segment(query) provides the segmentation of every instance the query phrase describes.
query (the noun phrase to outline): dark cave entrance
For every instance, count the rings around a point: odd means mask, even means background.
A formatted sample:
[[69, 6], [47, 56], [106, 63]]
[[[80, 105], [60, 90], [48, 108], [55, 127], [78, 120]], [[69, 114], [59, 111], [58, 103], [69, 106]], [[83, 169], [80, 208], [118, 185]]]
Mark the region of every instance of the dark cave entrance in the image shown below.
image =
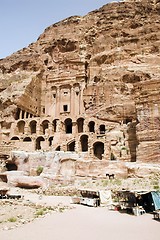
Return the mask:
[[17, 171], [17, 169], [18, 169], [16, 164], [14, 163], [6, 163], [6, 167], [7, 171]]
[[104, 152], [104, 143], [100, 142], [96, 142], [95, 144], [94, 142], [93, 148], [94, 152], [94, 156], [99, 159], [102, 160], [102, 159]]

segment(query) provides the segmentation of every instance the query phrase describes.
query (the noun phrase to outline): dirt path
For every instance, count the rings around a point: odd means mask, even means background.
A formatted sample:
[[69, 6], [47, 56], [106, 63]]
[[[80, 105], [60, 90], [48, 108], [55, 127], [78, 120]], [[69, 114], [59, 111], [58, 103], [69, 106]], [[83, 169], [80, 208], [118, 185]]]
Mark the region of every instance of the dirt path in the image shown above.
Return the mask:
[[0, 231], [0, 239], [7, 240], [23, 240], [21, 239], [30, 240], [76, 240], [89, 240], [87, 239], [98, 240], [108, 239], [117, 240], [136, 240], [160, 240], [160, 223], [152, 219], [152, 215], [148, 214], [143, 215], [138, 217], [120, 213], [116, 211], [110, 211], [105, 208], [100, 207], [96, 208], [88, 207], [80, 205], [76, 205], [76, 208], [66, 211], [62, 213], [54, 213], [41, 219], [38, 219], [33, 222], [27, 224], [15, 229], [7, 231]]

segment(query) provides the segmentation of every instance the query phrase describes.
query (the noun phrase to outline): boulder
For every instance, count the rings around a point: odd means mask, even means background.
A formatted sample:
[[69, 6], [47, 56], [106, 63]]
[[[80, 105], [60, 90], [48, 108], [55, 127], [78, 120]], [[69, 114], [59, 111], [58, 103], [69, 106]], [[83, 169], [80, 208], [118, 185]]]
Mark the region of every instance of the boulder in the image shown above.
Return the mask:
[[35, 188], [44, 187], [44, 183], [43, 179], [39, 176], [33, 176], [35, 177], [31, 176], [10, 176], [8, 183], [13, 186], [17, 187], [30, 189], [31, 188]]

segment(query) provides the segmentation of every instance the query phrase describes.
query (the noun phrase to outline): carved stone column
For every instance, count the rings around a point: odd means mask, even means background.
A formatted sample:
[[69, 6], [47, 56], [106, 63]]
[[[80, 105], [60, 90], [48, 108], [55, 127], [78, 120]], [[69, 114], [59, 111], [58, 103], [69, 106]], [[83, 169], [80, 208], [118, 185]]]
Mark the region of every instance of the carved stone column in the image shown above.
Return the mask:
[[24, 115], [24, 119], [28, 118], [27, 117], [27, 112], [25, 110]]
[[71, 96], [70, 100], [71, 98], [70, 103], [70, 110], [71, 116], [74, 116], [75, 112], [74, 114], [75, 107], [74, 104], [75, 106], [75, 100], [74, 93], [74, 89], [72, 85], [71, 90]]
[[24, 130], [24, 134], [27, 135], [29, 131], [28, 123], [27, 125], [25, 124]]
[[53, 135], [53, 132], [52, 123], [49, 122], [48, 125], [48, 133], [49, 135]]
[[89, 132], [88, 129], [88, 123], [84, 118], [83, 131], [83, 132], [87, 134]]
[[76, 135], [77, 131], [77, 123], [76, 122], [72, 122], [72, 134], [75, 135]]
[[22, 112], [23, 112], [20, 108], [19, 119], [22, 119]]
[[36, 133], [37, 135], [41, 135], [42, 134], [41, 130], [41, 126], [40, 122], [37, 122], [36, 129]]
[[79, 142], [76, 138], [75, 143], [75, 152], [77, 152], [78, 153], [80, 149], [79, 148]]
[[56, 103], [56, 114], [55, 112], [56, 117], [59, 117], [60, 113], [60, 89], [58, 86], [57, 90]]

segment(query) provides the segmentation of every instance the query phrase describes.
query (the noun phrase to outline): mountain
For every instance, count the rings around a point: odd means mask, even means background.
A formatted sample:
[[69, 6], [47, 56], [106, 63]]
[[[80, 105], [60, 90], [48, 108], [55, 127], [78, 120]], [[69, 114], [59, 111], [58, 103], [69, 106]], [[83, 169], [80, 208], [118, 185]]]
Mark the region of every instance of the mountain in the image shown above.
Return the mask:
[[99, 9], [91, 12], [84, 16], [73, 16], [50, 26], [40, 35], [36, 42], [4, 59], [0, 59], [0, 120], [1, 128], [0, 132], [1, 148], [1, 154], [10, 146], [10, 152], [14, 149], [21, 150], [54, 150], [82, 152], [87, 152], [86, 159], [105, 159], [136, 162], [143, 162], [160, 163], [160, 157], [160, 1], [154, 0], [132, 0], [130, 1], [116, 2], [105, 5]]

